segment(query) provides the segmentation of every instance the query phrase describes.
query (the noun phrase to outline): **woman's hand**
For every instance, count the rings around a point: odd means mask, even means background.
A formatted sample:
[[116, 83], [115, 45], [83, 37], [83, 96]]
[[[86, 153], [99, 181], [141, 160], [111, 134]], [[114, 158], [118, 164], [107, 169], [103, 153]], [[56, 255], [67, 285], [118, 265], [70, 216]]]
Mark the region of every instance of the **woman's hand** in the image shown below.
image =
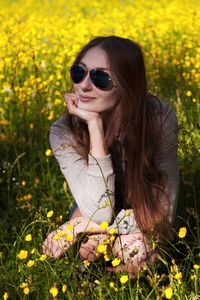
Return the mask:
[[55, 258], [58, 258], [65, 253], [70, 246], [76, 242], [77, 238], [77, 236], [74, 231], [69, 231], [68, 226], [70, 224], [66, 223], [65, 223], [56, 230], [50, 233], [47, 237], [43, 244], [43, 253], [47, 255], [48, 256]]
[[100, 117], [99, 113], [98, 112], [94, 112], [85, 110], [78, 108], [79, 99], [77, 94], [73, 93], [65, 93], [64, 96], [68, 109], [69, 113], [76, 116], [80, 118], [88, 124], [89, 123], [94, 120], [98, 120]]
[[82, 216], [80, 216], [67, 222], [62, 225], [56, 230], [50, 233], [47, 237], [43, 244], [42, 249], [43, 247], [43, 253], [49, 256], [54, 258], [58, 258], [64, 254], [77, 240], [79, 234], [86, 233], [99, 233], [102, 231], [99, 225], [95, 223], [86, 217]]

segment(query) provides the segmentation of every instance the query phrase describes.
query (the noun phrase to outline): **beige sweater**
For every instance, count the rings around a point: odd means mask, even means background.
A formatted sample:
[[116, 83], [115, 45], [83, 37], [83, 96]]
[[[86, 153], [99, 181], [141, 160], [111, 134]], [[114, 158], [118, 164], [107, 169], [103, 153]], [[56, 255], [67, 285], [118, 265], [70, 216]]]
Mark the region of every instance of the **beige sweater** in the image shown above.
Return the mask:
[[[77, 153], [74, 139], [69, 129], [64, 122], [64, 118], [62, 117], [51, 125], [50, 136], [50, 143], [54, 154], [59, 164], [61, 170], [68, 184], [72, 194], [82, 214], [97, 223], [106, 221], [110, 224], [113, 219], [113, 209], [115, 201], [115, 175], [113, 171], [111, 156], [110, 154], [104, 157], [94, 157], [88, 154], [88, 163]], [[162, 132], [163, 136], [160, 151], [156, 157], [158, 167], [166, 172], [168, 176], [168, 184], [167, 188], [170, 193], [170, 213], [169, 218], [171, 222], [174, 220], [177, 198], [179, 178], [177, 151], [178, 142], [177, 139], [177, 119], [176, 115], [167, 104], [162, 102], [163, 110], [163, 117]], [[139, 229], [135, 221], [133, 210], [129, 210], [129, 214], [123, 209], [114, 220], [114, 224], [119, 223], [120, 231], [123, 234], [138, 232]]]

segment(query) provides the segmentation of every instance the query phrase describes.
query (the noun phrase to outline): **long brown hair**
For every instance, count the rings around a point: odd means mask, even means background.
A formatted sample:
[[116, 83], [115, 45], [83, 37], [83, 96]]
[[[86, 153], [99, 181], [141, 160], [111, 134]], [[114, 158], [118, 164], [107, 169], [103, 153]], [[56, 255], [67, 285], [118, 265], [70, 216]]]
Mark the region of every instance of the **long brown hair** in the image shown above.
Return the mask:
[[[147, 93], [147, 88], [145, 67], [143, 54], [140, 46], [131, 40], [115, 36], [109, 36], [105, 37], [96, 37], [85, 46], [81, 50], [73, 63], [78, 64], [88, 50], [97, 46], [105, 51], [120, 96], [120, 100], [116, 107], [109, 114], [104, 124], [105, 140], [111, 154], [113, 163], [114, 171], [116, 176], [115, 187], [116, 210], [123, 208], [133, 208], [136, 221], [142, 232], [148, 236], [155, 232], [160, 235], [166, 235], [169, 230], [168, 214], [169, 206], [168, 194], [165, 190], [166, 176], [156, 165], [156, 154], [159, 148], [159, 143], [161, 134], [162, 118], [162, 108], [158, 99]], [[81, 146], [82, 152], [80, 152], [86, 160], [89, 152], [89, 136], [87, 126], [83, 121], [72, 115], [67, 115], [68, 123], [79, 146]]]

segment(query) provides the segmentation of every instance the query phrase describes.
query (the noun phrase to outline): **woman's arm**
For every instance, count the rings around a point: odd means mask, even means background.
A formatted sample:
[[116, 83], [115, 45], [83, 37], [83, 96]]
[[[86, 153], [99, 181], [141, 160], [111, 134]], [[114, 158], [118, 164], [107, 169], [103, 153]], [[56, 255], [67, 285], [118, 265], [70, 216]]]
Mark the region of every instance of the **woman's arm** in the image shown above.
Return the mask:
[[90, 140], [90, 154], [95, 157], [104, 157], [108, 155], [108, 151], [107, 147], [105, 143], [103, 128], [103, 123], [101, 118], [99, 117], [98, 119], [90, 120], [88, 123], [88, 128]]

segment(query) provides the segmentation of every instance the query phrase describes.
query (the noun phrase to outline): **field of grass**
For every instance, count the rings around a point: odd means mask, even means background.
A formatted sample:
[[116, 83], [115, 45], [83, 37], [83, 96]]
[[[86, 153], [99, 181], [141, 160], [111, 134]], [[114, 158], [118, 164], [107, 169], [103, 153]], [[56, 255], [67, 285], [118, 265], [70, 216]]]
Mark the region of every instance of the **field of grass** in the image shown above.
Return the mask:
[[[200, 299], [200, 226], [199, 222], [200, 200], [200, 104], [199, 99], [200, 77], [200, 4], [199, 0], [160, 0], [114, 0], [110, 1], [46, 0], [1, 0], [0, 6], [0, 193], [0, 299], [90, 299], [178, 299], [195, 300]], [[105, 268], [107, 261], [98, 261], [92, 264], [81, 261], [75, 247], [69, 250], [62, 259], [54, 260], [43, 256], [41, 246], [46, 235], [67, 220], [68, 214], [73, 205], [73, 200], [68, 187], [50, 150], [48, 134], [50, 126], [62, 113], [65, 107], [61, 92], [70, 87], [69, 68], [77, 51], [95, 35], [114, 35], [131, 38], [144, 48], [148, 79], [148, 89], [173, 107], [179, 119], [179, 140], [180, 186], [177, 219], [175, 226], [176, 236], [174, 243], [160, 250], [160, 257], [156, 265], [147, 266], [135, 278], [125, 273], [108, 273]]]

